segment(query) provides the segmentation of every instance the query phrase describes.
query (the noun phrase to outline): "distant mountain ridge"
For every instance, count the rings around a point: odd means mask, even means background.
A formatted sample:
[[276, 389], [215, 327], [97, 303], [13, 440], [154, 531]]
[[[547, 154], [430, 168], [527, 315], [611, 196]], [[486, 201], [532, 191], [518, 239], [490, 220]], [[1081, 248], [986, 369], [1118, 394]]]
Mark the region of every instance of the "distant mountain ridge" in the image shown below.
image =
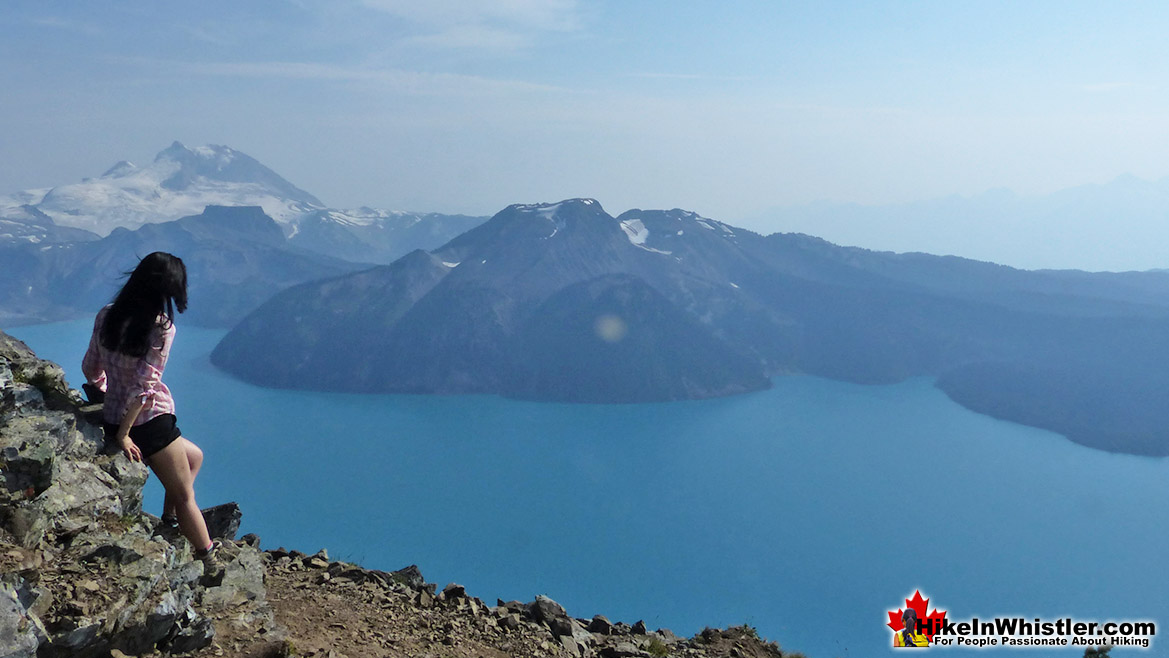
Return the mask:
[[[888, 383], [914, 376], [940, 376], [939, 385], [957, 401], [987, 414], [1054, 429], [1085, 445], [1135, 454], [1169, 455], [1169, 413], [1163, 405], [1134, 409], [1119, 396], [1158, 388], [1169, 371], [1169, 274], [1158, 272], [1110, 274], [1022, 270], [951, 257], [873, 252], [795, 234], [760, 235], [682, 210], [631, 210], [613, 218], [593, 199], [573, 199], [554, 204], [517, 204], [432, 252], [417, 251], [390, 265], [292, 288], [259, 307], [224, 337], [212, 355], [214, 364], [252, 382], [277, 387], [424, 393], [494, 393], [530, 399], [588, 402], [635, 402], [709, 397], [758, 390], [777, 374], [804, 373], [861, 383]], [[1071, 375], [1081, 384], [1074, 392], [1056, 385]], [[1019, 373], [1045, 373], [1018, 387]]]
[[231, 326], [256, 306], [280, 290], [297, 283], [327, 277], [368, 267], [300, 249], [288, 243], [279, 226], [258, 207], [207, 207], [201, 214], [159, 224], [146, 224], [133, 231], [120, 227], [102, 239], [69, 243], [0, 245], [0, 263], [4, 264], [5, 277], [0, 280], [0, 323], [6, 326], [90, 315], [113, 298], [123, 280], [124, 273], [146, 254], [159, 250], [179, 254], [188, 267], [190, 307], [183, 320], [206, 326]]
[[140, 167], [123, 159], [101, 175], [82, 182], [0, 196], [0, 244], [57, 242], [104, 237], [117, 228], [132, 228], [200, 214], [206, 206], [259, 206], [298, 246], [330, 256], [361, 262], [388, 263], [415, 248], [432, 248], [487, 218], [371, 209], [344, 210], [327, 208], [318, 198], [296, 186], [250, 156], [229, 146], [215, 145], [188, 147], [177, 141], [157, 154], [150, 164]]
[[956, 195], [919, 201], [878, 205], [820, 202], [771, 209], [742, 221], [749, 226], [767, 226], [774, 230], [811, 233], [837, 244], [858, 245], [872, 249], [958, 255], [1028, 269], [1077, 269], [1093, 271], [1136, 271], [1165, 268], [1169, 261], [1162, 246], [1169, 241], [1169, 178], [1149, 181], [1127, 174], [1105, 183], [1081, 185], [1042, 195], [1023, 195], [1001, 188], [969, 196]]

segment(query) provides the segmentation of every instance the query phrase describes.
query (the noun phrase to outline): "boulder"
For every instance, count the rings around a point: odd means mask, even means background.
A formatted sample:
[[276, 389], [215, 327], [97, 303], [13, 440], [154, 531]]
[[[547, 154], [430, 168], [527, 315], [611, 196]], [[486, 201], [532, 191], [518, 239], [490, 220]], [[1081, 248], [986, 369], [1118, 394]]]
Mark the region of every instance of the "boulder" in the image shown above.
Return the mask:
[[211, 539], [219, 539], [234, 540], [239, 529], [242, 513], [237, 503], [230, 502], [201, 510]]
[[568, 617], [567, 613], [563, 607], [552, 599], [542, 595], [537, 595], [535, 601], [527, 606], [528, 612], [531, 617], [538, 622], [549, 624], [551, 620]]
[[637, 646], [630, 642], [621, 642], [602, 648], [599, 653], [602, 658], [625, 658], [638, 657], [648, 655], [641, 651]]
[[0, 583], [0, 656], [7, 658], [35, 658], [39, 644], [34, 625], [28, 612], [18, 599], [15, 589], [7, 583]]
[[610, 634], [612, 630], [612, 625], [606, 617], [598, 614], [592, 618], [587, 628], [588, 632], [604, 635]]
[[408, 565], [410, 566], [394, 571], [389, 574], [390, 578], [393, 582], [401, 583], [414, 590], [420, 590], [426, 587], [427, 585], [419, 569], [416, 565]]

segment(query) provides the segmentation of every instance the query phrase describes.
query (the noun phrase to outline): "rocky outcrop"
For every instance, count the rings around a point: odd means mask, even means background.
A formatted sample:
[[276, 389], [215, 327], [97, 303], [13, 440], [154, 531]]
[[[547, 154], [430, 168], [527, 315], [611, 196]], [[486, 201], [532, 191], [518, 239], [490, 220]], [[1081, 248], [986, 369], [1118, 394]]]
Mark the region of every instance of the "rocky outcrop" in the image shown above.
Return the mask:
[[312, 555], [278, 549], [263, 553], [268, 566], [268, 587], [281, 602], [276, 614], [298, 622], [288, 624], [291, 636], [284, 642], [260, 648], [246, 638], [225, 639], [220, 643], [227, 655], [242, 656], [263, 653], [310, 658], [356, 658], [360, 656], [522, 656], [526, 658], [648, 658], [670, 656], [698, 658], [776, 658], [800, 655], [782, 652], [776, 644], [759, 639], [754, 630], [745, 626], [722, 630], [706, 629], [691, 638], [680, 638], [667, 629], [649, 630], [644, 621], [610, 623], [603, 615], [588, 619], [572, 617], [559, 603], [543, 595], [528, 603], [498, 600], [493, 606], [468, 593], [462, 585], [451, 583], [438, 592], [435, 584], [425, 582], [415, 566], [393, 572], [367, 570], [352, 564], [330, 560], [324, 550]]
[[[183, 654], [209, 645], [216, 631], [211, 618], [244, 624], [253, 631], [281, 636], [265, 598], [263, 563], [255, 546], [225, 542], [222, 574], [205, 574], [202, 562], [193, 560], [189, 544], [172, 530], [159, 528], [158, 520], [142, 512], [142, 488], [147, 478], [146, 468], [118, 454], [102, 454], [102, 430], [86, 421], [81, 396], [67, 387], [60, 366], [37, 359], [23, 344], [0, 332], [0, 657], [108, 656], [113, 649], [132, 656], [156, 650]], [[231, 506], [214, 514], [223, 530], [238, 525], [238, 508]]]

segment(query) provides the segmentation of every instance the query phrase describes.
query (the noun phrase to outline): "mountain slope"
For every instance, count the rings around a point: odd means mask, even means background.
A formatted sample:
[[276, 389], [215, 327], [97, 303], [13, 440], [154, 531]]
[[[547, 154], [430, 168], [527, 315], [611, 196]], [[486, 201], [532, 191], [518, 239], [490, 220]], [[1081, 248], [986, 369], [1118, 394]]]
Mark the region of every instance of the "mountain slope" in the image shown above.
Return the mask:
[[[1030, 272], [957, 258], [846, 249], [806, 235], [762, 236], [681, 210], [633, 210], [612, 218], [592, 199], [574, 199], [555, 204], [515, 205], [430, 253], [416, 252], [390, 266], [286, 291], [252, 313], [218, 345], [212, 357], [215, 364], [250, 381], [283, 387], [434, 393], [489, 392], [532, 399], [626, 402], [706, 397], [753, 390], [766, 385], [765, 375], [804, 373], [861, 383], [888, 383], [915, 376], [934, 376], [953, 398], [982, 412], [1056, 430], [1093, 447], [1140, 454], [1169, 454], [1169, 411], [1162, 405], [1133, 405], [1123, 399], [1134, 391], [1162, 389], [1158, 373], [1169, 372], [1169, 273]], [[1037, 373], [1033, 384], [1023, 387], [1019, 372]], [[1063, 377], [1080, 382], [1075, 390], [1057, 385]]]
[[[761, 365], [722, 339], [714, 329], [678, 306], [676, 300], [706, 294], [692, 292], [718, 283], [678, 279], [655, 284], [643, 276], [656, 275], [658, 267], [642, 260], [678, 262], [671, 256], [641, 245], [593, 200], [583, 199], [554, 204], [513, 206], [432, 253], [415, 252], [390, 266], [333, 281], [307, 284], [277, 296], [227, 335], [212, 355], [213, 362], [252, 381], [280, 386], [409, 392], [452, 393], [490, 392], [543, 399], [637, 401], [700, 397], [759, 389], [768, 386]], [[596, 375], [587, 391], [572, 383], [579, 378], [565, 373], [566, 360], [537, 357], [571, 353], [577, 357], [589, 351], [622, 368], [601, 369], [598, 362], [579, 364]], [[612, 314], [625, 324], [625, 343], [608, 346], [595, 335], [598, 316]], [[280, 344], [258, 349], [264, 335], [290, 333]], [[650, 374], [635, 389], [626, 386], [631, 372]], [[584, 343], [556, 343], [577, 338]], [[575, 292], [565, 289], [588, 283]]]

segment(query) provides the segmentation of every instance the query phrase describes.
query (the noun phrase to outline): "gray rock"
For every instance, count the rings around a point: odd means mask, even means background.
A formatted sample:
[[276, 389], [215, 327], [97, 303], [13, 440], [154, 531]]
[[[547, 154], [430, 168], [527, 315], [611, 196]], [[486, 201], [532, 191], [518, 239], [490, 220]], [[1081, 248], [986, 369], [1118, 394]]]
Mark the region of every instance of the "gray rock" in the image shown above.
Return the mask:
[[500, 599], [497, 599], [497, 605], [506, 609], [507, 611], [521, 615], [525, 614], [526, 607], [522, 602], [514, 600], [505, 602]]
[[48, 437], [23, 431], [19, 428], [5, 427], [6, 431], [0, 434], [0, 444], [5, 446], [0, 452], [0, 463], [3, 467], [6, 488], [10, 492], [23, 492], [31, 488], [33, 495], [39, 495], [51, 485], [54, 473], [55, 457], [55, 445]]
[[608, 619], [602, 615], [598, 614], [592, 618], [587, 628], [588, 632], [606, 635], [610, 634], [612, 630], [612, 625]]
[[34, 500], [41, 505], [42, 512], [48, 517], [50, 531], [60, 527], [60, 521], [64, 519], [87, 520], [94, 523], [103, 516], [120, 518], [123, 513], [121, 499], [117, 492], [118, 484], [113, 478], [92, 462], [73, 460], [61, 460], [56, 467], [53, 484]]
[[419, 590], [415, 601], [420, 608], [431, 608], [434, 602], [434, 597], [426, 590]]
[[618, 642], [617, 644], [604, 647], [599, 651], [601, 658], [623, 658], [638, 657], [648, 655], [642, 652], [637, 646], [630, 642]]
[[568, 615], [564, 608], [559, 604], [553, 600], [543, 595], [538, 595], [533, 603], [529, 604], [528, 611], [532, 618], [539, 622], [547, 624], [553, 619], [566, 618]]
[[545, 622], [553, 635], [558, 637], [563, 636], [571, 637], [573, 634], [573, 621], [566, 616], [549, 619]]
[[597, 638], [589, 631], [579, 621], [574, 619], [571, 626], [571, 635], [578, 645], [583, 648], [592, 646], [596, 644]]
[[101, 467], [117, 484], [116, 490], [122, 504], [123, 516], [136, 515], [142, 511], [142, 490], [148, 479], [148, 471], [146, 466], [139, 462], [132, 462], [120, 452], [115, 455], [101, 457], [97, 462]]
[[415, 564], [390, 573], [391, 581], [403, 584], [415, 590], [419, 590], [423, 588], [427, 585], [419, 569]]
[[240, 524], [242, 513], [237, 503], [230, 502], [201, 510], [207, 526], [208, 532], [213, 539], [221, 539], [234, 540]]
[[443, 590], [441, 594], [442, 599], [446, 601], [450, 601], [467, 597], [464, 587], [455, 583], [449, 583]]
[[656, 631], [656, 635], [666, 644], [673, 644], [682, 640], [668, 628], [661, 628]]
[[187, 623], [177, 625], [172, 635], [160, 642], [159, 648], [166, 653], [181, 654], [197, 651], [210, 645], [215, 636], [214, 626], [210, 619], [198, 617]]
[[638, 620], [640, 621], [635, 622], [631, 628], [631, 633], [638, 635], [644, 635], [648, 633], [648, 630], [643, 620]]
[[264, 568], [258, 552], [250, 548], [237, 548], [238, 553], [233, 560], [228, 554], [231, 549], [226, 545], [219, 551], [223, 554], [224, 570], [223, 578], [218, 586], [208, 588], [203, 592], [202, 603], [208, 611], [221, 611], [234, 609], [246, 603], [266, 603], [266, 589], [263, 584]]
[[7, 658], [35, 658], [39, 644], [34, 623], [28, 612], [18, 599], [15, 589], [6, 583], [0, 583], [0, 656]]
[[581, 656], [583, 652], [581, 648], [573, 638], [569, 635], [560, 635], [558, 639], [564, 650], [571, 656]]
[[100, 622], [84, 618], [80, 618], [76, 620], [66, 619], [63, 627], [57, 634], [53, 636], [50, 643], [38, 652], [38, 656], [46, 656], [50, 658], [95, 656], [105, 651], [109, 641], [99, 641], [99, 634], [102, 626]]

